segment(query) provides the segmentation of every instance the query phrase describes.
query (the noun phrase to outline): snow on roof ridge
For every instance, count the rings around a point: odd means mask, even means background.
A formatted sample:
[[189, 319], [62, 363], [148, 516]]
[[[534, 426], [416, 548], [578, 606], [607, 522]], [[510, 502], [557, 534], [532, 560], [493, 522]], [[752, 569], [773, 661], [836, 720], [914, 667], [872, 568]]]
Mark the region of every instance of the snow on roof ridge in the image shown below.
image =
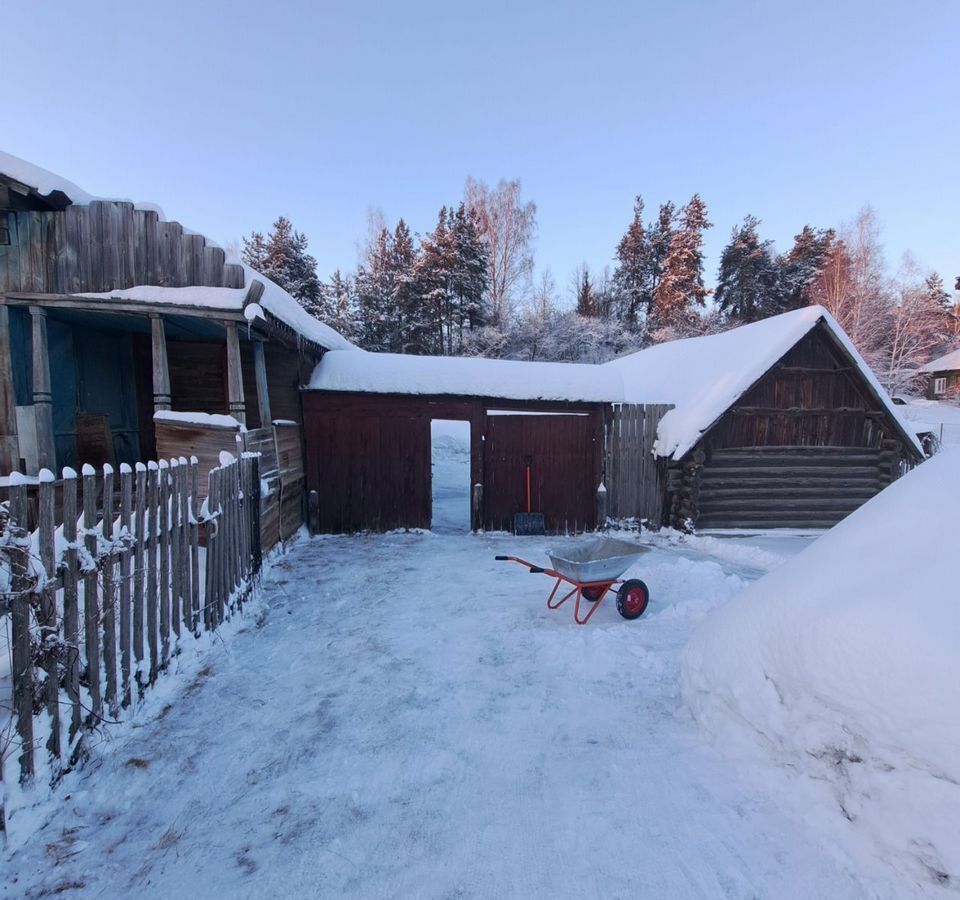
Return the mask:
[[347, 354], [333, 351], [324, 356], [311, 375], [308, 389], [406, 394], [455, 394], [506, 399], [581, 402], [620, 402], [623, 398], [622, 381], [618, 373], [599, 365], [556, 362], [535, 362], [478, 357], [424, 356], [401, 354], [360, 352]]
[[[166, 221], [165, 215], [160, 205], [147, 201], [135, 201], [124, 198], [94, 196], [67, 179], [37, 165], [0, 149], [0, 174], [5, 175], [35, 190], [42, 196], [48, 196], [55, 191], [59, 191], [68, 197], [73, 204], [79, 206], [88, 206], [95, 201], [132, 203], [135, 209], [156, 212], [161, 221]], [[184, 233], [191, 233], [188, 228], [184, 227]]]
[[960, 370], [960, 347], [938, 358], [931, 361], [921, 368], [921, 372], [930, 373], [940, 371], [945, 371]]

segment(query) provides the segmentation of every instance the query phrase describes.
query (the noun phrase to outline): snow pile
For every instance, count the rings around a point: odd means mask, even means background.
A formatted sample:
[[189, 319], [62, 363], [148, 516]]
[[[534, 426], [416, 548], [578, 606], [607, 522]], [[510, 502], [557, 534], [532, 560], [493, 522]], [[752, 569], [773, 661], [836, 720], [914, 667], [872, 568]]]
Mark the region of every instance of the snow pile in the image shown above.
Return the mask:
[[956, 512], [960, 505], [960, 452], [950, 451], [926, 463], [884, 491], [795, 558], [758, 581], [705, 622], [690, 641], [683, 655], [683, 694], [696, 719], [710, 731], [755, 748], [758, 743], [778, 764], [811, 777], [805, 787], [827, 784], [831, 793], [824, 821], [845, 830], [869, 856], [906, 861], [919, 883], [958, 883], [960, 872], [960, 601], [955, 560], [942, 543], [955, 533]]
[[912, 434], [898, 414], [897, 409], [843, 331], [826, 309], [820, 306], [811, 306], [717, 334], [674, 341], [654, 346], [607, 363], [602, 367], [616, 370], [622, 376], [624, 400], [629, 403], [667, 403], [675, 405], [660, 421], [655, 451], [658, 456], [681, 458], [725, 411], [822, 319], [836, 339], [844, 346], [891, 415], [914, 441]]
[[943, 446], [960, 445], [960, 406], [940, 401], [912, 398], [898, 408], [915, 433], [933, 433]]
[[239, 431], [246, 431], [246, 427], [234, 417], [227, 414], [214, 414], [199, 412], [183, 412], [164, 410], [153, 413], [154, 421], [166, 422], [178, 425], [189, 425], [205, 427], [218, 427], [227, 428]]
[[533, 362], [466, 357], [444, 357], [373, 353], [353, 353], [331, 352], [325, 355], [314, 371], [309, 383], [311, 389], [384, 393], [482, 396], [509, 399], [602, 402], [615, 402], [622, 399], [622, 382], [616, 370], [589, 364]]

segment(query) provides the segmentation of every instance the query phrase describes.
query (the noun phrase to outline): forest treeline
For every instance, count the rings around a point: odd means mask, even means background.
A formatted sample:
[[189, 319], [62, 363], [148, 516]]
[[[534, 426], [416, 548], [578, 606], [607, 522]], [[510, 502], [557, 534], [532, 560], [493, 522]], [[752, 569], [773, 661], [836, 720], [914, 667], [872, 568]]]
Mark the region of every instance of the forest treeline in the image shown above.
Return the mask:
[[681, 206], [666, 202], [648, 219], [642, 197], [635, 198], [632, 218], [611, 256], [611, 265], [596, 273], [583, 263], [573, 273], [564, 299], [549, 271], [534, 277], [535, 203], [522, 197], [520, 181], [503, 181], [493, 186], [468, 178], [462, 200], [440, 209], [433, 231], [415, 236], [402, 218], [392, 227], [375, 214], [356, 269], [321, 280], [306, 237], [281, 215], [268, 233], [254, 232], [243, 240], [242, 259], [286, 288], [308, 311], [365, 349], [408, 354], [475, 355], [521, 359], [601, 362], [625, 352], [672, 339], [711, 333], [812, 304], [821, 304], [832, 313], [890, 391], [908, 390], [929, 358], [952, 348], [960, 337], [959, 314], [939, 274], [921, 271], [908, 257], [891, 276], [879, 241], [880, 225], [869, 207], [840, 229], [804, 226], [783, 253], [761, 237], [759, 220], [750, 214], [733, 230], [721, 256], [715, 289], [705, 288], [703, 236], [711, 226], [705, 202], [697, 193]]

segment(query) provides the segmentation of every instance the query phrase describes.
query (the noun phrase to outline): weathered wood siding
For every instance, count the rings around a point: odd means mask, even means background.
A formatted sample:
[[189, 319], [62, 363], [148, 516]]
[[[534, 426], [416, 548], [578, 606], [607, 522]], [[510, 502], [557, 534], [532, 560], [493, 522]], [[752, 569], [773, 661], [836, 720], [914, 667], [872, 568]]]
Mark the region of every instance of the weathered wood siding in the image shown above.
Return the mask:
[[604, 481], [607, 492], [607, 513], [610, 518], [645, 520], [654, 526], [660, 525], [663, 508], [665, 466], [653, 454], [660, 419], [673, 407], [669, 405], [649, 405], [615, 404], [610, 407], [605, 427], [605, 452]]
[[907, 452], [888, 412], [872, 392], [867, 381], [822, 325], [816, 327], [748, 390], [709, 430], [684, 459], [671, 465], [668, 486], [671, 524], [679, 528], [692, 521], [697, 527], [831, 527], [899, 476]]
[[547, 533], [576, 533], [596, 528], [597, 491], [600, 481], [602, 442], [602, 420], [598, 411], [565, 415], [486, 415], [483, 470], [484, 527], [489, 530], [512, 530], [514, 514], [527, 510], [527, 465], [529, 461], [531, 480], [531, 511], [543, 513]]
[[132, 203], [115, 201], [96, 201], [87, 206], [70, 206], [61, 211], [32, 211], [0, 210], [0, 225], [8, 230], [11, 243], [0, 246], [0, 292], [20, 292], [62, 294], [111, 291], [138, 285], [244, 287], [244, 274], [241, 266], [226, 263], [223, 249], [208, 244], [202, 235], [187, 234], [178, 222], [162, 222], [155, 211], [135, 210]]
[[[432, 504], [430, 420], [435, 419], [465, 420], [471, 422], [471, 484], [483, 486], [479, 521], [485, 529], [509, 529], [515, 513], [526, 510], [525, 459], [531, 458], [534, 509], [544, 513], [549, 531], [562, 532], [594, 527], [596, 516], [596, 494], [601, 468], [601, 414], [598, 405], [499, 401], [476, 397], [378, 395], [307, 391], [302, 394], [305, 421], [307, 489], [318, 493], [317, 527], [324, 532], [381, 531], [405, 527], [430, 527]], [[522, 416], [535, 410], [584, 415]], [[487, 415], [488, 409], [511, 410], [522, 415]]]

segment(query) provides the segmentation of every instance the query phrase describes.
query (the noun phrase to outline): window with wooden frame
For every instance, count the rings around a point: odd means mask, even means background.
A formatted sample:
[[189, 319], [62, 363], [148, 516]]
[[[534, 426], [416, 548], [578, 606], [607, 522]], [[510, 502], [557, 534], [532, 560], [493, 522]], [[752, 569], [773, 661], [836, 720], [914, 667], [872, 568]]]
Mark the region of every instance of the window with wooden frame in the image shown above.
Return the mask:
[[941, 395], [946, 393], [946, 377], [937, 377], [933, 379], [933, 393], [936, 395]]

